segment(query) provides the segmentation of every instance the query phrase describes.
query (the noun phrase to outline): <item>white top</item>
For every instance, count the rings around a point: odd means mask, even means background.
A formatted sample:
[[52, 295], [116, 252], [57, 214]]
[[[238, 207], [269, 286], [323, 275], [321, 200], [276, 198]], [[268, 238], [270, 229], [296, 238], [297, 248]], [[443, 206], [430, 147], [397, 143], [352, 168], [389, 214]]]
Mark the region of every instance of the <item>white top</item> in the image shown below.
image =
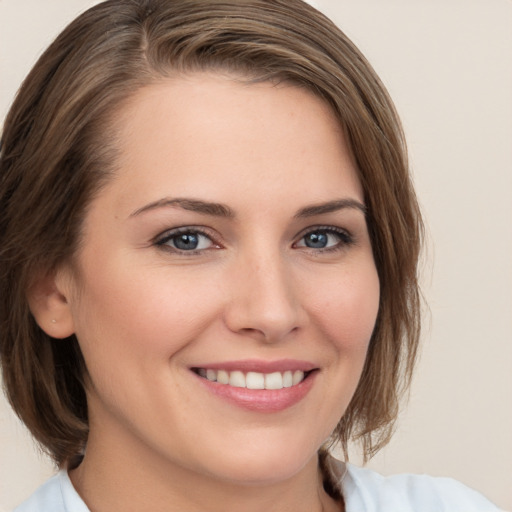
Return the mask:
[[[477, 492], [452, 479], [406, 474], [385, 477], [371, 470], [357, 467], [352, 465], [340, 463], [337, 468], [342, 470], [341, 486], [347, 512], [499, 512], [498, 508]], [[12, 512], [91, 512], [75, 490], [66, 471], [60, 471], [37, 490], [30, 498]]]

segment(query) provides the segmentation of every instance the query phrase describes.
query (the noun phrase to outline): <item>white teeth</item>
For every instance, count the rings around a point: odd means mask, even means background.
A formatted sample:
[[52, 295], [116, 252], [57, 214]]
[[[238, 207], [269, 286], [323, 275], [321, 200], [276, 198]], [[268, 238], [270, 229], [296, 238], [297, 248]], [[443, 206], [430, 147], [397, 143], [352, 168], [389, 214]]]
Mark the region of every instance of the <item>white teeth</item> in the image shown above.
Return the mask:
[[283, 387], [283, 378], [281, 373], [279, 372], [273, 372], [275, 373], [267, 374], [265, 376], [265, 389], [282, 389]]
[[301, 382], [304, 378], [304, 372], [300, 371], [301, 370], [296, 370], [293, 374], [292, 381], [292, 385], [296, 385]]
[[264, 378], [264, 374], [255, 372], [248, 372], [246, 376], [246, 387], [249, 389], [264, 389], [265, 387]]
[[246, 387], [246, 379], [244, 374], [240, 371], [234, 371], [230, 373], [229, 381], [229, 385], [236, 387]]
[[300, 370], [280, 372], [274, 372], [267, 374], [256, 372], [248, 372], [245, 374], [241, 371], [231, 371], [207, 369], [200, 368], [196, 371], [200, 376], [211, 381], [215, 381], [221, 384], [229, 384], [230, 386], [257, 390], [265, 389], [272, 390], [277, 390], [297, 385], [303, 381], [306, 373]]
[[223, 370], [219, 370], [217, 373], [217, 382], [221, 383], [222, 384], [228, 384], [229, 382], [229, 374], [228, 372]]

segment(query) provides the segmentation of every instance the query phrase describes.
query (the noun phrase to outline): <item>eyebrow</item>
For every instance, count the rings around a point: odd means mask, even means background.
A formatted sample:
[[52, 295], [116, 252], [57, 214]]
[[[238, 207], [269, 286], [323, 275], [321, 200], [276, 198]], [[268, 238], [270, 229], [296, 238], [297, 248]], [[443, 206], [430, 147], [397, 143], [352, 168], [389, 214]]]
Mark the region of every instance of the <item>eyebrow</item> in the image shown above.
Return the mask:
[[[146, 212], [160, 208], [176, 206], [186, 210], [217, 217], [234, 218], [235, 214], [231, 208], [224, 204], [188, 198], [163, 198], [146, 205], [136, 210], [130, 214], [130, 218]], [[321, 203], [308, 206], [301, 209], [295, 214], [294, 218], [305, 218], [330, 213], [344, 209], [355, 209], [361, 211], [365, 216], [367, 211], [365, 205], [355, 199], [336, 199], [325, 203]]]
[[305, 207], [298, 211], [294, 218], [305, 218], [329, 213], [345, 209], [355, 209], [361, 211], [365, 216], [367, 212], [366, 206], [357, 200], [346, 198], [348, 199], [340, 199]]
[[183, 209], [208, 215], [219, 217], [234, 218], [235, 214], [228, 206], [220, 203], [216, 203], [193, 199], [185, 198], [164, 198], [146, 205], [133, 212], [130, 216], [131, 217], [137, 216], [148, 211], [165, 207], [177, 206]]

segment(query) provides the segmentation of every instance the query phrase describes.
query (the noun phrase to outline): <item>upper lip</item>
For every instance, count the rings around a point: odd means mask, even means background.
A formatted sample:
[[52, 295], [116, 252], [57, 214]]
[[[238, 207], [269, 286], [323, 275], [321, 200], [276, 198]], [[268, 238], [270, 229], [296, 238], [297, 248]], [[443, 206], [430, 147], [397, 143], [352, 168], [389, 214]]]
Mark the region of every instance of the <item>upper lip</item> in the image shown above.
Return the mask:
[[292, 371], [298, 370], [307, 372], [315, 369], [319, 367], [312, 362], [292, 359], [283, 359], [270, 361], [251, 359], [245, 360], [229, 361], [210, 363], [200, 364], [190, 367], [196, 369], [202, 368], [205, 369], [233, 371], [251, 372], [266, 373]]

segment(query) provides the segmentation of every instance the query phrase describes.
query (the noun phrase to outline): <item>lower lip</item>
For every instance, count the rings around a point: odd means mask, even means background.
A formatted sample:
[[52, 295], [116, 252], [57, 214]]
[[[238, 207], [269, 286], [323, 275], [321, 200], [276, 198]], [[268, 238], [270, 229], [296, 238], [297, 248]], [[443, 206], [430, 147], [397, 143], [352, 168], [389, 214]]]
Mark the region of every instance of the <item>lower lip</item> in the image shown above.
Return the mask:
[[196, 375], [200, 381], [210, 392], [242, 409], [263, 413], [270, 413], [284, 410], [298, 403], [306, 396], [313, 386], [317, 372], [313, 371], [300, 383], [294, 386], [277, 390], [255, 390], [222, 384], [212, 381]]

